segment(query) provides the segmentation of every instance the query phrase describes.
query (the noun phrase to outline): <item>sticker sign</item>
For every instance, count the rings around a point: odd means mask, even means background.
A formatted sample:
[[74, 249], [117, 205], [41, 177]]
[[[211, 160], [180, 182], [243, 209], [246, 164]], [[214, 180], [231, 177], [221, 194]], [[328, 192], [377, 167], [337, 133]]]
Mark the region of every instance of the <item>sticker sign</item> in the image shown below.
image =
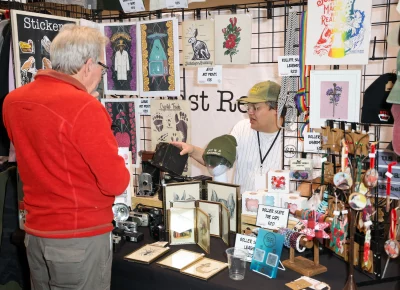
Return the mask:
[[179, 8], [188, 8], [188, 1], [186, 0], [166, 0], [166, 5], [168, 9]]
[[143, 0], [119, 0], [122, 8], [125, 13], [138, 12], [143, 11], [145, 10], [143, 2]]
[[236, 234], [235, 244], [235, 248], [244, 249], [247, 253], [246, 261], [251, 262], [253, 255], [254, 249], [256, 242], [256, 237], [249, 236], [240, 234]]
[[278, 66], [279, 76], [300, 76], [300, 69], [299, 56], [297, 55], [294, 55], [290, 56], [278, 56]]
[[221, 64], [213, 67], [202, 67], [198, 68], [198, 84], [221, 84], [222, 82], [222, 68]]
[[137, 104], [137, 108], [136, 108], [139, 115], [151, 115], [150, 110], [150, 99], [139, 99], [139, 102]]
[[322, 138], [320, 133], [311, 133], [309, 132], [304, 134], [304, 152], [321, 152], [322, 148]]
[[259, 205], [257, 213], [256, 226], [257, 226], [268, 229], [273, 229], [286, 228], [288, 224], [289, 213], [289, 209], [280, 208], [278, 207], [274, 207], [263, 205]]

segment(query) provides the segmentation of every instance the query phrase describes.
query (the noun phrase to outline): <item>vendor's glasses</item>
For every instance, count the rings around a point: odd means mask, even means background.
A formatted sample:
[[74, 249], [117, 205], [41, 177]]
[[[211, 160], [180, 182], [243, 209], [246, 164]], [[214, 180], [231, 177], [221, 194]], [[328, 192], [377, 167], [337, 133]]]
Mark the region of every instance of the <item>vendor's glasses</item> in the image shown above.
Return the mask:
[[247, 104], [246, 107], [247, 107], [247, 111], [250, 112], [257, 112], [263, 108], [262, 104]]
[[105, 74], [109, 68], [109, 67], [102, 63], [102, 62], [99, 61], [96, 63], [102, 67], [102, 75], [106, 75]]

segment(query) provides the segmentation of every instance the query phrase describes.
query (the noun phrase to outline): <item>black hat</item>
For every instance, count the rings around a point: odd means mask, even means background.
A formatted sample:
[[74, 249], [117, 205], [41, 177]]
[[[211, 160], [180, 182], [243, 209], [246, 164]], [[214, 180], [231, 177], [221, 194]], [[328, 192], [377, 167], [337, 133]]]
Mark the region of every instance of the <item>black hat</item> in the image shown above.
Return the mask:
[[361, 120], [362, 123], [381, 124], [393, 124], [394, 122], [393, 117], [391, 113], [391, 109], [392, 105], [386, 102], [392, 88], [396, 81], [396, 74], [392, 73], [387, 73], [378, 77], [366, 90], [364, 95]]

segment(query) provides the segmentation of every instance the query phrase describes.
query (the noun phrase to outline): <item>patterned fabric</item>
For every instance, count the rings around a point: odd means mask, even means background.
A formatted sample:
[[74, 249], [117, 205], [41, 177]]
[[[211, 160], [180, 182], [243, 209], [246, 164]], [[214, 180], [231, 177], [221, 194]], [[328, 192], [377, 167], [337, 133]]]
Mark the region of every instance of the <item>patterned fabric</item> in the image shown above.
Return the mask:
[[[325, 229], [329, 227], [329, 223], [323, 222], [324, 223], [314, 222], [314, 227], [312, 227], [308, 220], [302, 220], [302, 222], [306, 228], [300, 232], [307, 236], [307, 238], [312, 238], [316, 237], [319, 238], [330, 239], [330, 237], [325, 231]], [[310, 224], [310, 228], [309, 226]]]

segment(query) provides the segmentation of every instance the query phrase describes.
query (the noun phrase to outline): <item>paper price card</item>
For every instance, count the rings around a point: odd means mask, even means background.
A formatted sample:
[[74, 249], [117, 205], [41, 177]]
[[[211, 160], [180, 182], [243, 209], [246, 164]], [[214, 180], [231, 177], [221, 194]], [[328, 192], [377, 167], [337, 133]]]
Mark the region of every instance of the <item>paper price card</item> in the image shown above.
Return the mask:
[[256, 226], [257, 226], [268, 229], [273, 229], [286, 228], [288, 224], [289, 213], [289, 209], [280, 208], [278, 207], [274, 207], [263, 205], [259, 205], [257, 213]]
[[198, 68], [198, 83], [201, 84], [221, 84], [222, 82], [222, 68], [221, 64], [213, 67], [202, 67]]
[[253, 255], [254, 249], [256, 242], [256, 237], [249, 236], [240, 234], [236, 234], [235, 244], [235, 248], [243, 249], [248, 252], [247, 253], [246, 261], [251, 262]]
[[143, 2], [143, 0], [119, 0], [120, 2], [121, 7], [125, 13], [138, 12], [143, 11], [145, 10]]
[[278, 56], [278, 67], [279, 75], [282, 76], [300, 76], [300, 69], [299, 56], [297, 55], [293, 55], [291, 56]]
[[312, 133], [308, 132], [304, 134], [304, 152], [317, 152], [321, 153], [325, 151], [322, 151], [322, 138], [320, 133]]
[[188, 1], [186, 0], [166, 0], [166, 5], [168, 9], [179, 8], [188, 8]]
[[150, 103], [150, 99], [139, 99], [139, 102], [137, 102], [137, 106], [136, 108], [137, 112], [141, 115], [151, 115], [150, 107], [151, 107]]

